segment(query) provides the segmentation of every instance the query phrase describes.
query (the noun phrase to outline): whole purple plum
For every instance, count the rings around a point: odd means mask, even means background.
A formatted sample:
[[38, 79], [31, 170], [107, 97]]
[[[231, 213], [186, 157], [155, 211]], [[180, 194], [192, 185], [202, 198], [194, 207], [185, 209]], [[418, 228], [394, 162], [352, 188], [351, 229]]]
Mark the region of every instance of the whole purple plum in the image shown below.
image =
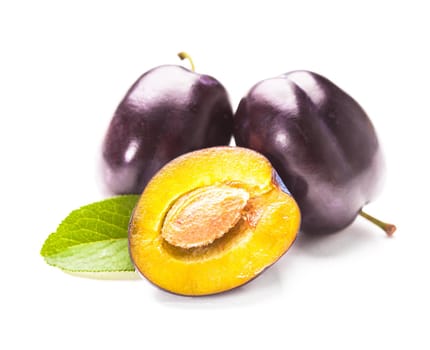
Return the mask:
[[[178, 156], [191, 151], [212, 146], [228, 145], [232, 135], [233, 113], [227, 92], [221, 83], [213, 77], [194, 72], [194, 65], [190, 59], [193, 71], [177, 65], [163, 65], [152, 69], [142, 75], [131, 87], [116, 109], [105, 136], [102, 147], [102, 167], [104, 180], [108, 189], [114, 194], [141, 193], [152, 176], [165, 164]], [[180, 53], [181, 58], [190, 58], [184, 53]]]
[[234, 118], [234, 136], [237, 145], [253, 149], [265, 155], [272, 163], [298, 203], [302, 213], [302, 231], [312, 233], [329, 233], [338, 231], [350, 225], [359, 213], [384, 229], [388, 234], [392, 234], [396, 228], [392, 225], [383, 223], [363, 212], [362, 207], [375, 197], [384, 173], [384, 164], [380, 145], [374, 128], [363, 108], [350, 96], [330, 81], [322, 76], [308, 71], [294, 71], [289, 73], [257, 83], [241, 101]]

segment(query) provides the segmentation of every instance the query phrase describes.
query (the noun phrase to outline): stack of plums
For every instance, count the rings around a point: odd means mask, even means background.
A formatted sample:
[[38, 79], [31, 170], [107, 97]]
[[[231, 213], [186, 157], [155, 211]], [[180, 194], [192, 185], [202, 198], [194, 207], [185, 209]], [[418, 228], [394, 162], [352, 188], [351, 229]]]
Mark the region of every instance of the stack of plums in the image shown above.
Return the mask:
[[[293, 243], [298, 231], [309, 234], [327, 234], [340, 231], [352, 223], [357, 215], [362, 215], [385, 230], [390, 236], [396, 227], [379, 221], [361, 210], [373, 198], [379, 188], [384, 168], [380, 145], [374, 127], [362, 107], [351, 97], [325, 77], [309, 71], [295, 71], [261, 81], [251, 88], [234, 113], [226, 89], [213, 77], [194, 72], [193, 62], [187, 54], [181, 52], [179, 57], [189, 59], [193, 70], [176, 65], [163, 65], [147, 71], [131, 87], [119, 105], [110, 124], [103, 143], [103, 174], [107, 188], [114, 194], [141, 194], [129, 225], [129, 247], [132, 260], [138, 272], [163, 289], [182, 295], [206, 295], [226, 291], [250, 281], [283, 255]], [[233, 135], [236, 147], [229, 147]]]

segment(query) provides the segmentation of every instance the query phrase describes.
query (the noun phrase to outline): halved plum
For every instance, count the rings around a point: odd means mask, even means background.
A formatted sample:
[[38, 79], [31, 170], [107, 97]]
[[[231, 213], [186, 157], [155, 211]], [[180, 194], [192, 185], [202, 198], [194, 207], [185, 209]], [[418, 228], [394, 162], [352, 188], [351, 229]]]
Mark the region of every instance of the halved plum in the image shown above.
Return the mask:
[[300, 211], [295, 201], [280, 180], [269, 161], [258, 152], [238, 147], [214, 147], [189, 153], [177, 158], [162, 168], [147, 185], [134, 211], [129, 228], [129, 247], [132, 260], [137, 270], [151, 282], [163, 289], [180, 295], [205, 295], [219, 293], [240, 286], [256, 277], [285, 253], [294, 241], [300, 225]]

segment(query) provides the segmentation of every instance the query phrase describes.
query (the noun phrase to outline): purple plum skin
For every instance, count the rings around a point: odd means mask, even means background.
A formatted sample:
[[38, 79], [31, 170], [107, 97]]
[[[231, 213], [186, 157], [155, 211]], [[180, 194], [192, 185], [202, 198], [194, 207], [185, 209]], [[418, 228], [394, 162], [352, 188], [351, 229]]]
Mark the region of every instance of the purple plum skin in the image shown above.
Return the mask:
[[227, 92], [220, 82], [211, 76], [198, 74], [181, 66], [165, 65], [154, 68], [145, 73], [134, 83], [118, 106], [108, 128], [102, 147], [102, 172], [107, 189], [114, 194], [141, 193], [154, 174], [164, 165], [178, 156], [188, 152], [207, 147], [228, 145], [232, 136], [233, 120], [233, 113]]
[[237, 145], [250, 148], [263, 154], [269, 159], [298, 203], [302, 213], [301, 231], [308, 233], [321, 234], [337, 232], [352, 223], [363, 206], [375, 197], [380, 187], [384, 171], [384, 164], [380, 146], [374, 127], [362, 107], [352, 98], [329, 80], [318, 74], [307, 71], [295, 71], [257, 83], [241, 101], [234, 117], [234, 137]]

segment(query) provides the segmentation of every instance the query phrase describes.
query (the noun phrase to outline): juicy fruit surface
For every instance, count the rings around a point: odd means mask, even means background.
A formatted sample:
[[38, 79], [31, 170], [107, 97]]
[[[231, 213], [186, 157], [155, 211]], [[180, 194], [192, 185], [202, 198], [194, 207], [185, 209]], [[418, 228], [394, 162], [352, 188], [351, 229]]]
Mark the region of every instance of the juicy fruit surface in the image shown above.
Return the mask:
[[314, 73], [305, 71], [296, 71], [285, 75], [260, 82], [251, 89], [247, 96], [242, 99], [235, 116], [234, 134], [237, 145], [251, 148], [265, 155], [272, 163], [298, 203], [302, 212], [302, 231], [314, 233], [325, 233], [338, 231], [351, 223], [363, 206], [373, 198], [379, 186], [383, 168], [382, 156], [375, 131], [367, 115], [357, 102], [327, 79]]
[[[190, 153], [178, 158], [164, 167], [150, 182], [142, 195], [136, 208], [129, 227], [129, 240], [131, 257], [138, 271], [156, 285], [171, 292], [184, 295], [204, 295], [217, 293], [237, 287], [251, 280], [281, 257], [294, 241], [300, 222], [300, 212], [293, 198], [280, 190], [278, 184], [274, 182], [272, 165], [265, 158], [253, 151], [236, 147], [217, 147]], [[193, 246], [181, 246], [183, 242], [174, 241], [170, 242], [163, 237], [163, 228], [179, 219], [183, 220], [172, 234], [177, 238], [181, 236], [181, 227], [190, 225], [192, 229], [184, 231], [199, 234], [198, 230], [204, 230], [202, 236], [210, 235], [210, 242]], [[204, 212], [214, 204], [213, 216], [199, 215], [198, 204], [203, 202], [208, 205], [200, 205]], [[184, 242], [197, 241], [201, 242], [200, 238], [186, 237]], [[192, 212], [197, 218], [194, 223], [188, 216]], [[232, 210], [223, 210], [223, 206]], [[183, 212], [189, 210], [188, 214]]]
[[197, 74], [179, 66], [168, 65], [155, 68], [142, 75], [129, 90], [119, 105], [108, 128], [103, 144], [103, 171], [106, 185], [111, 192], [119, 194], [130, 193], [140, 193], [153, 175], [165, 164], [179, 155], [201, 148], [228, 144], [232, 134], [232, 110], [226, 90], [217, 80], [209, 76]]

